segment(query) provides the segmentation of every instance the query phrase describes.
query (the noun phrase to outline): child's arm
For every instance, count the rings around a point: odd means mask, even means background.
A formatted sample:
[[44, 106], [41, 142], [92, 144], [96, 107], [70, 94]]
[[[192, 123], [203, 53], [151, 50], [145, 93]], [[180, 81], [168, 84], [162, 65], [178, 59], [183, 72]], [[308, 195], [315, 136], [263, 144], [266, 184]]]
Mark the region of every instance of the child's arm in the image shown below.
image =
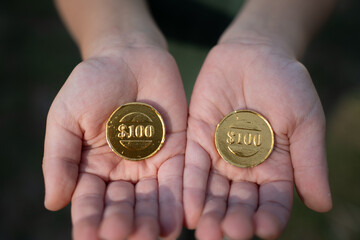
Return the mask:
[[[166, 49], [166, 43], [147, 10], [144, 0], [58, 0], [57, 5], [69, 29], [79, 46], [84, 60], [73, 70], [54, 100], [48, 114], [45, 141], [43, 167], [46, 193], [45, 206], [50, 210], [59, 210], [71, 201], [73, 232], [73, 239], [157, 239], [159, 235], [175, 239], [179, 235], [182, 225], [182, 179], [186, 130], [187, 105], [180, 75], [176, 63]], [[105, 125], [112, 112], [122, 104], [139, 101], [147, 103], [155, 107], [163, 117], [166, 128], [166, 142], [160, 151], [151, 158], [136, 162], [122, 159], [112, 152], [106, 141]]]
[[271, 1], [265, 0], [249, 0], [245, 5], [236, 18], [222, 36], [219, 42], [237, 41], [242, 39], [252, 41], [250, 40], [268, 41], [280, 47], [297, 57], [301, 56], [306, 47], [314, 34], [323, 24], [331, 12], [335, 4], [336, 0], [321, 0], [317, 1], [305, 0], [275, 0]]
[[134, 46], [151, 45], [166, 47], [166, 41], [154, 22], [147, 8], [145, 0], [56, 0], [57, 7], [62, 17], [70, 32], [80, 48], [82, 55], [85, 59], [94, 55], [103, 49], [112, 47], [134, 45]]
[[[331, 209], [332, 204], [328, 182], [325, 143], [325, 118], [321, 104], [309, 74], [304, 66], [296, 60], [303, 52], [311, 36], [324, 21], [331, 9], [334, 1], [290, 0], [249, 0], [241, 12], [221, 38], [218, 45], [214, 47], [206, 58], [196, 82], [190, 103], [189, 112], [184, 177], [184, 202], [185, 222], [189, 228], [196, 228], [197, 239], [220, 239], [224, 236], [234, 239], [250, 239], [254, 234], [264, 239], [274, 239], [280, 236], [289, 220], [293, 198], [293, 188], [295, 183], [298, 192], [306, 205], [311, 209], [322, 212]], [[275, 134], [274, 150], [268, 159], [256, 167], [244, 169], [230, 165], [221, 158], [215, 149], [214, 140], [216, 126], [226, 114], [239, 109], [249, 109], [259, 112], [267, 118], [272, 126]]]

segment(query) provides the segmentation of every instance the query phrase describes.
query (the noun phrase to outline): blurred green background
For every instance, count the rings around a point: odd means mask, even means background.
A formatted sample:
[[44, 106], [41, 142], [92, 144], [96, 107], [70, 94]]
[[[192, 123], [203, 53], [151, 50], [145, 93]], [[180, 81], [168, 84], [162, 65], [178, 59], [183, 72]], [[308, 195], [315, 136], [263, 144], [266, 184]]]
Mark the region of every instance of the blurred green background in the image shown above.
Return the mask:
[[[0, 239], [71, 239], [71, 227], [69, 207], [56, 213], [47, 211], [43, 207], [44, 188], [41, 167], [46, 115], [52, 101], [69, 74], [77, 63], [81, 61], [77, 48], [62, 24], [51, 1], [40, 0], [35, 1], [0, 1], [0, 124], [1, 157], [0, 174], [1, 181], [0, 210]], [[337, 239], [345, 240], [360, 239], [360, 110], [360, 1], [342, 0], [331, 18], [309, 47], [303, 61], [309, 70], [320, 95], [327, 117], [327, 143], [330, 178], [334, 204], [333, 210], [325, 214], [315, 213], [305, 207], [296, 196], [290, 223], [281, 239]], [[150, 5], [156, 19], [168, 38], [170, 50], [178, 62], [188, 97], [189, 97], [199, 69], [210, 48], [241, 6], [241, 1], [234, 0], [160, 1], [153, 0]], [[191, 239], [194, 233], [190, 231], [184, 231], [181, 239]]]

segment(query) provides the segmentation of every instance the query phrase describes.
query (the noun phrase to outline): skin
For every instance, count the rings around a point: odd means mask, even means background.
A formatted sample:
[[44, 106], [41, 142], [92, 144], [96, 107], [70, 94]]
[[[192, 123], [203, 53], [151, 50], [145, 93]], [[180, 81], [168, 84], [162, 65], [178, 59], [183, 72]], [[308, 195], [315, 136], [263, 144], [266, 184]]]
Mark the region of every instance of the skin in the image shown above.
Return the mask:
[[[79, 64], [73, 71], [55, 99], [48, 114], [44, 160], [43, 166], [46, 186], [45, 206], [51, 210], [57, 210], [67, 205], [71, 198], [72, 205], [73, 239], [125, 239], [156, 239], [159, 234], [169, 237], [180, 233], [182, 222], [182, 172], [184, 161], [186, 118], [187, 114], [186, 101], [182, 84], [175, 62], [166, 51], [157, 47], [150, 46], [146, 47], [118, 49], [87, 60]], [[121, 159], [111, 151], [107, 144], [105, 134], [105, 124], [111, 113], [122, 104], [136, 101], [144, 102], [154, 106], [163, 117], [166, 127], [166, 142], [159, 153], [145, 161], [135, 162]]]
[[[209, 52], [198, 77], [190, 100], [184, 175], [184, 201], [185, 223], [188, 228], [196, 230], [196, 238], [210, 240], [221, 239], [225, 236], [230, 239], [250, 239], [255, 235], [264, 239], [276, 239], [281, 235], [289, 219], [293, 200], [293, 189], [294, 183], [300, 197], [309, 208], [319, 212], [330, 211], [332, 204], [328, 180], [325, 145], [325, 118], [321, 104], [309, 74], [304, 66], [297, 60], [301, 55], [312, 34], [325, 18], [332, 5], [332, 1], [322, 1], [315, 4], [311, 1], [287, 1], [279, 0], [273, 1], [255, 0], [248, 3], [220, 39], [219, 44]], [[249, 109], [259, 112], [268, 119], [274, 131], [275, 141], [273, 152], [265, 162], [253, 168], [238, 168], [227, 163], [219, 156], [214, 145], [214, 137], [216, 126], [228, 113], [239, 109]]]
[[[252, 43], [226, 43], [216, 46], [209, 55], [200, 73], [193, 93], [189, 111], [186, 156], [186, 165], [184, 175], [184, 203], [187, 227], [192, 228], [197, 227], [196, 233], [197, 239], [221, 239], [223, 234], [233, 239], [247, 239], [256, 234], [260, 237], [268, 239], [278, 238], [289, 218], [292, 204], [294, 180], [306, 204], [317, 211], [327, 211], [331, 205], [327, 176], [326, 158], [324, 141], [325, 131], [325, 120], [320, 101], [307, 71], [300, 63], [269, 46]], [[252, 168], [240, 168], [230, 165], [221, 158], [214, 147], [214, 137], [216, 126], [224, 116], [237, 109], [249, 109], [257, 111], [266, 117], [272, 126], [275, 134], [275, 144], [272, 154], [264, 163]]]
[[[66, 24], [78, 45], [84, 60], [74, 69], [54, 100], [48, 114], [45, 141], [43, 168], [46, 192], [45, 197], [45, 205], [47, 209], [55, 211], [61, 209], [71, 201], [71, 212], [73, 227], [73, 239], [157, 239], [159, 235], [172, 240], [180, 234], [183, 219], [182, 194], [182, 181], [186, 136], [187, 105], [180, 75], [174, 60], [167, 51], [166, 41], [151, 18], [143, 0], [109, 0], [106, 4], [98, 0], [58, 0], [56, 4]], [[145, 161], [134, 162], [122, 159], [113, 153], [106, 142], [105, 125], [108, 118], [114, 110], [124, 103], [136, 101], [145, 102], [155, 107], [163, 117], [166, 127], [166, 141], [160, 152]]]
[[[302, 53], [311, 35], [326, 17], [331, 8], [330, 0], [313, 1], [307, 0], [251, 0], [221, 38], [218, 45], [213, 48], [206, 59], [196, 82], [188, 111], [180, 75], [174, 60], [167, 51], [166, 41], [151, 18], [143, 0], [109, 0], [106, 5], [100, 0], [56, 0], [57, 6], [70, 32], [79, 46], [84, 61], [75, 68], [56, 97], [49, 111], [47, 122], [43, 166], [46, 193], [45, 204], [47, 209], [57, 211], [72, 202], [73, 239], [157, 239], [159, 235], [174, 240], [180, 233], [184, 215], [185, 226], [196, 229], [196, 238], [201, 239], [220, 239], [225, 236], [231, 239], [249, 239], [255, 234], [262, 238], [271, 239], [277, 238], [285, 227], [290, 215], [294, 183], [305, 204], [311, 209], [322, 212], [331, 209], [331, 197], [328, 183], [324, 137], [325, 133], [325, 117], [320, 102], [307, 70], [296, 60]], [[140, 101], [154, 106], [164, 118], [166, 129], [166, 141], [162, 149], [154, 156], [145, 161], [133, 162], [121, 159], [111, 151], [106, 142], [105, 125], [110, 114], [121, 104]], [[217, 123], [227, 114], [238, 109], [251, 109], [259, 112], [267, 118], [274, 129], [275, 137], [274, 151], [266, 161], [257, 167], [246, 169], [236, 168], [221, 159], [214, 146], [214, 133]], [[285, 21], [290, 15], [292, 21]]]

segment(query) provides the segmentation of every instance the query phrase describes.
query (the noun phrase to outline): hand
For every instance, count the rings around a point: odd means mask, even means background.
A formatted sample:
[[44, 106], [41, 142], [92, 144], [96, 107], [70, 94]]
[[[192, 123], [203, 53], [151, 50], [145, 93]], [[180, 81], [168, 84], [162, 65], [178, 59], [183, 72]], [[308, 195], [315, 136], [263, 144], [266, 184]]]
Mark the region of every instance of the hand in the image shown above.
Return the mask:
[[[180, 233], [182, 224], [182, 181], [186, 135], [185, 135], [187, 111], [186, 100], [180, 76], [175, 62], [167, 52], [159, 47], [150, 46], [138, 47], [118, 47], [104, 50], [97, 55], [79, 64], [73, 71], [54, 101], [48, 114], [43, 165], [46, 191], [45, 204], [48, 209], [53, 210], [61, 209], [71, 201], [71, 207], [74, 239], [157, 239], [159, 234], [169, 238], [174, 238]], [[107, 144], [105, 134], [105, 125], [111, 113], [122, 104], [136, 101], [145, 102], [155, 107], [163, 117], [166, 127], [166, 141], [161, 150], [154, 156], [143, 161], [134, 162], [122, 159], [113, 153]]]
[[[308, 207], [319, 212], [328, 211], [332, 205], [327, 176], [327, 168], [325, 148], [325, 119], [321, 104], [308, 72], [300, 63], [279, 48], [267, 43], [258, 43], [245, 40], [239, 40], [220, 44], [211, 51], [202, 68], [193, 91], [189, 111], [184, 177], [184, 200], [185, 222], [189, 228], [197, 228], [196, 235], [198, 239], [222, 239], [223, 235], [231, 239], [249, 239], [255, 234], [262, 238], [273, 239], [279, 236], [288, 222], [293, 200], [293, 186], [294, 182], [301, 198]], [[216, 126], [224, 116], [237, 109], [248, 109], [257, 111], [267, 118], [274, 130], [275, 142], [273, 152], [265, 162], [253, 168], [238, 168], [227, 163], [217, 153], [214, 142], [214, 137]]]

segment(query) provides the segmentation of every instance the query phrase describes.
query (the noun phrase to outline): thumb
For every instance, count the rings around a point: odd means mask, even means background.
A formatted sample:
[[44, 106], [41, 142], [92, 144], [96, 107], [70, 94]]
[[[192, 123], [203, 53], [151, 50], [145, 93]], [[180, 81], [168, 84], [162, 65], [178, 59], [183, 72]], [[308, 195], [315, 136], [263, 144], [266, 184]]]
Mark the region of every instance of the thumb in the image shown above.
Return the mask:
[[66, 119], [66, 114], [58, 120], [50, 109], [48, 117], [46, 131], [43, 164], [43, 170], [45, 185], [45, 207], [50, 210], [55, 211], [65, 207], [70, 201], [77, 182], [78, 172], [78, 165], [80, 160], [82, 143], [81, 131], [74, 122]]
[[326, 158], [325, 137], [325, 117], [321, 108], [321, 106], [317, 114], [303, 121], [295, 130], [290, 139], [290, 149], [293, 167], [294, 167], [294, 175], [297, 192], [307, 206], [312, 209], [319, 212], [324, 212], [329, 211], [332, 207], [332, 202], [328, 178], [328, 170]]

